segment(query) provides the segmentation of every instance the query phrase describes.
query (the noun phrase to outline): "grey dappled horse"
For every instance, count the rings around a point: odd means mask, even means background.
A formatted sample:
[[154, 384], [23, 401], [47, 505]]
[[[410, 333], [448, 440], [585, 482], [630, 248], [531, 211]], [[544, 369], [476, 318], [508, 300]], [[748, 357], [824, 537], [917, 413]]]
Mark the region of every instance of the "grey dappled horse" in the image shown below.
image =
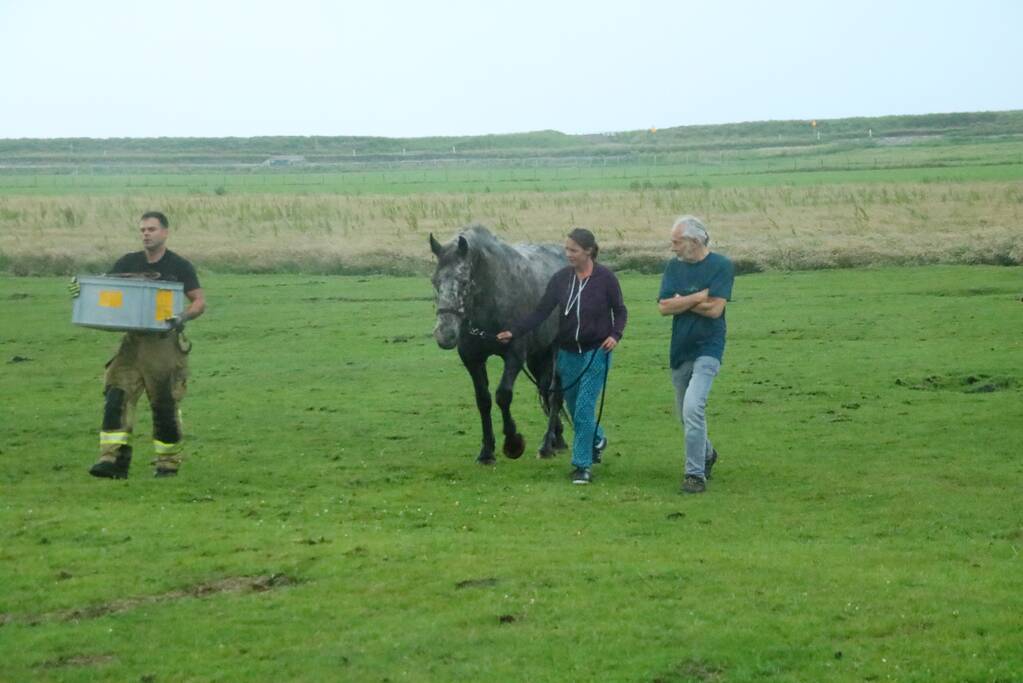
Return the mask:
[[472, 379], [483, 430], [482, 447], [476, 461], [485, 464], [494, 464], [495, 439], [491, 417], [491, 402], [486, 365], [487, 358], [495, 354], [503, 358], [504, 369], [494, 397], [502, 413], [504, 441], [503, 452], [510, 458], [518, 458], [525, 449], [524, 439], [518, 432], [510, 410], [515, 379], [525, 365], [536, 380], [542, 404], [548, 417], [547, 429], [538, 451], [541, 457], [550, 457], [557, 450], [566, 448], [560, 416], [561, 396], [556, 382], [552, 383], [556, 350], [557, 321], [553, 316], [533, 332], [504, 345], [497, 341], [495, 335], [532, 311], [539, 301], [551, 276], [567, 264], [561, 249], [551, 246], [506, 244], [481, 225], [466, 228], [452, 241], [443, 246], [430, 234], [430, 246], [438, 261], [432, 280], [435, 291], [437, 318], [433, 336], [442, 350], [455, 348]]

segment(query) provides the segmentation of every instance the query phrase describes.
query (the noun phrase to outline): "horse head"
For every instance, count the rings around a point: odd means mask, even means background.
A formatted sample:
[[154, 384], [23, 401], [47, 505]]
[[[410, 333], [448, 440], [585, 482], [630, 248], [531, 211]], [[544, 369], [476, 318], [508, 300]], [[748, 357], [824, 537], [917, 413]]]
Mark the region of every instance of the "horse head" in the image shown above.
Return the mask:
[[466, 314], [466, 300], [469, 293], [471, 276], [471, 264], [468, 239], [461, 235], [449, 245], [441, 245], [431, 233], [429, 237], [430, 248], [437, 258], [437, 265], [431, 281], [434, 287], [437, 318], [433, 334], [436, 341], [442, 349], [452, 349], [457, 345], [461, 327]]

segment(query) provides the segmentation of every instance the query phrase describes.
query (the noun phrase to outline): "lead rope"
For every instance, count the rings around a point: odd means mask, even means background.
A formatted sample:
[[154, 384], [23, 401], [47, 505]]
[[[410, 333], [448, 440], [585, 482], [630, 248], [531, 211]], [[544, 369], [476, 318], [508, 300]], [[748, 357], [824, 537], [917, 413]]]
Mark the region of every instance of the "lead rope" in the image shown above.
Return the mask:
[[610, 363], [610, 352], [607, 352], [608, 356], [607, 361], [605, 365], [605, 369], [601, 392], [601, 398], [595, 426], [593, 439], [595, 448], [598, 442], [597, 433], [597, 429], [601, 422], [604, 405], [604, 401], [606, 396], [606, 389], [608, 378]]

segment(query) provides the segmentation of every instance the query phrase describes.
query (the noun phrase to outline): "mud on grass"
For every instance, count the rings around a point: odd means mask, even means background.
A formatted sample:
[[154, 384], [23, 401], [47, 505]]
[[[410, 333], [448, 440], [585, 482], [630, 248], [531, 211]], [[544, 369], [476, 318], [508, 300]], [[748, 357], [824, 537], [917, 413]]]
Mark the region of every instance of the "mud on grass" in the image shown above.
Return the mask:
[[[197, 584], [155, 595], [130, 597], [93, 605], [54, 612], [19, 616], [0, 613], [0, 625], [18, 623], [34, 625], [49, 621], [75, 621], [99, 618], [108, 615], [120, 613], [157, 603], [190, 598], [199, 599], [207, 598], [223, 593], [257, 593], [297, 584], [299, 581], [284, 574], [271, 574], [259, 576], [230, 577]], [[60, 578], [64, 580], [74, 577], [63, 571]]]

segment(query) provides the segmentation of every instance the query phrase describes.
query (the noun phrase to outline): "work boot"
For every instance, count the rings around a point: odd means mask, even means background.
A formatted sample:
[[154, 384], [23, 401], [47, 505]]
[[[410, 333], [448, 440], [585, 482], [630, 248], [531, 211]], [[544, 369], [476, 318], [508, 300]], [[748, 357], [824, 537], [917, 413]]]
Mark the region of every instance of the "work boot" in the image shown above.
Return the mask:
[[131, 455], [126, 455], [118, 454], [114, 461], [102, 459], [94, 464], [89, 471], [92, 476], [100, 478], [119, 479], [127, 479], [131, 460]]
[[154, 476], [158, 478], [169, 477], [177, 476], [180, 461], [177, 457], [171, 456], [159, 456], [152, 462], [155, 465]]

